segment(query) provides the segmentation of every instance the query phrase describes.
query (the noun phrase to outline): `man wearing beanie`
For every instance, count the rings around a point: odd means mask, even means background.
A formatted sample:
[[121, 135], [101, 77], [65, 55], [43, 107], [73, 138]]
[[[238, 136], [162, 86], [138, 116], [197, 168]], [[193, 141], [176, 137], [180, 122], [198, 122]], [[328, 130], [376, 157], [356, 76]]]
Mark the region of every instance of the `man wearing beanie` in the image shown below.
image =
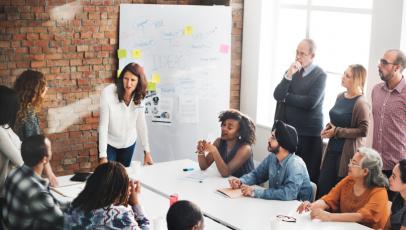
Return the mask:
[[[280, 121], [276, 121], [274, 125], [271, 137], [268, 140], [268, 151], [271, 152], [261, 163], [255, 170], [239, 178], [233, 178], [229, 180], [230, 186], [234, 189], [240, 188], [244, 196], [248, 196], [265, 199], [274, 200], [311, 200], [312, 194], [312, 189], [308, 173], [304, 161], [299, 156], [295, 155], [298, 143], [298, 137], [295, 128]], [[269, 183], [269, 189], [251, 187], [251, 185], [258, 185], [264, 183], [267, 179]]]

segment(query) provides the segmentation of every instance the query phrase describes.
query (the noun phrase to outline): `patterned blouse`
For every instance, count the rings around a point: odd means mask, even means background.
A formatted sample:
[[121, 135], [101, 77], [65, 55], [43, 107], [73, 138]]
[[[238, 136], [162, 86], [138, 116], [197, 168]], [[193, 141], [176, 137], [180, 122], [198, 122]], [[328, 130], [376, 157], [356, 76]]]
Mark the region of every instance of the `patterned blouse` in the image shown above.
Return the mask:
[[127, 207], [122, 205], [116, 206], [112, 205], [112, 206], [104, 208], [97, 209], [90, 212], [85, 212], [77, 208], [70, 208], [65, 215], [64, 228], [69, 230], [90, 229], [122, 229], [131, 230], [138, 229], [146, 230], [150, 229], [150, 224], [149, 220], [145, 217], [141, 205], [129, 206]]
[[20, 123], [22, 124], [18, 124], [15, 130], [16, 133], [19, 137], [21, 141], [23, 141], [29, 137], [35, 135], [39, 134], [41, 133], [40, 129], [39, 120], [35, 112], [31, 109], [29, 109], [27, 113], [27, 117]]

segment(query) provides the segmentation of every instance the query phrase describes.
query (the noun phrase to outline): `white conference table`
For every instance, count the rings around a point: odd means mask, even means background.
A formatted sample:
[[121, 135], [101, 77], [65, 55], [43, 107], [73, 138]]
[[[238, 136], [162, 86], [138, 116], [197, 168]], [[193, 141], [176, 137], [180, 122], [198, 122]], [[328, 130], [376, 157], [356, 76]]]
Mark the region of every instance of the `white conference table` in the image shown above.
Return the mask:
[[[228, 180], [220, 176], [214, 164], [208, 170], [204, 171], [200, 170], [197, 162], [187, 159], [181, 160], [159, 163], [146, 167], [142, 167], [141, 178], [141, 182], [143, 186], [165, 197], [169, 197], [172, 194], [178, 194], [180, 200], [184, 199], [189, 200], [195, 203], [201, 208], [205, 215], [231, 228], [236, 229], [248, 230], [252, 229], [259, 230], [264, 229], [268, 230], [271, 229], [271, 223], [277, 215], [283, 215], [292, 216], [297, 219], [296, 223], [278, 222], [278, 229], [333, 229], [361, 230], [370, 229], [357, 223], [327, 222], [319, 222], [311, 220], [308, 213], [300, 215], [295, 212], [300, 202], [298, 201], [285, 201], [267, 200], [245, 197], [231, 199], [217, 193], [215, 189], [229, 187]], [[188, 175], [201, 175], [202, 181], [186, 179]], [[182, 171], [186, 168], [192, 168], [195, 170], [189, 171]]]
[[[151, 230], [166, 230], [166, 215], [169, 208], [169, 199], [154, 192], [145, 188], [141, 188], [141, 195], [140, 195], [143, 208], [147, 217], [151, 220]], [[51, 190], [54, 196], [58, 199], [64, 201], [71, 201], [80, 193], [86, 184], [82, 182], [74, 182], [69, 179], [74, 175], [69, 175], [67, 176], [62, 176], [57, 178], [59, 185], [56, 190], [60, 191], [63, 195]], [[209, 218], [205, 217], [205, 223], [206, 229], [211, 230], [224, 230], [229, 229], [221, 224], [214, 221]], [[160, 226], [159, 228], [153, 227], [158, 221]]]

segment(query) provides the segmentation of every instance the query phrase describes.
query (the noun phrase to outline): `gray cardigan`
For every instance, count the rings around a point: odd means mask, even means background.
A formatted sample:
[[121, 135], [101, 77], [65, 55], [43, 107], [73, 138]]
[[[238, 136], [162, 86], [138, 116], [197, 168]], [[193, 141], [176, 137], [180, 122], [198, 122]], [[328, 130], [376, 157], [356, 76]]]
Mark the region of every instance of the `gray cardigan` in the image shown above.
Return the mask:
[[[338, 176], [343, 177], [347, 176], [348, 170], [348, 164], [350, 160], [359, 147], [365, 145], [366, 141], [366, 137], [368, 132], [369, 124], [371, 117], [371, 105], [367, 102], [366, 97], [362, 94], [356, 101], [353, 109], [351, 123], [351, 127], [349, 128], [336, 127], [335, 132], [335, 136], [341, 138], [345, 138], [345, 140], [339, 164], [339, 169]], [[326, 149], [327, 150], [329, 148], [330, 140]], [[342, 95], [344, 93], [340, 93], [338, 97]]]

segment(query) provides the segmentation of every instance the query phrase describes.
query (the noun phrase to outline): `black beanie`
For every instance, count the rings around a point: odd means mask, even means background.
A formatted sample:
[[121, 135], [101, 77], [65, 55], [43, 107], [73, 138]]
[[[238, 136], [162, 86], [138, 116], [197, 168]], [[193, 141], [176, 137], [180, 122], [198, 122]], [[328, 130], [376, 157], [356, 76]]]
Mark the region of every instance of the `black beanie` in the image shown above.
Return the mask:
[[296, 152], [298, 143], [298, 137], [296, 129], [293, 127], [284, 123], [284, 122], [277, 120], [274, 125], [275, 135], [276, 139], [281, 147], [282, 147], [292, 153]]

